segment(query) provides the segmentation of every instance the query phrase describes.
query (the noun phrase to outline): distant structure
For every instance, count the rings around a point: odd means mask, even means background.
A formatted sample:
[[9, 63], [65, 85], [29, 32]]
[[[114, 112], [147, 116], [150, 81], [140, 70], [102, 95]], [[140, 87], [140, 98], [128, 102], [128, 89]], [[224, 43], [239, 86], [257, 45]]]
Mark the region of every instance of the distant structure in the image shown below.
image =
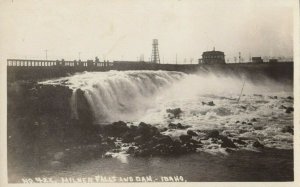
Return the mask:
[[214, 51], [209, 51], [203, 52], [202, 57], [202, 59], [199, 59], [199, 65], [200, 63], [207, 64], [223, 64], [227, 63], [225, 61], [225, 56], [224, 52], [220, 51], [215, 51], [215, 47], [213, 50]]
[[252, 57], [252, 63], [263, 63], [263, 59], [260, 57]]
[[33, 67], [40, 67], [44, 68], [51, 67], [63, 67], [82, 68], [92, 68], [90, 69], [97, 67], [109, 67], [113, 66], [113, 62], [106, 61], [100, 62], [98, 57], [95, 57], [95, 61], [91, 60], [83, 61], [79, 60], [78, 62], [77, 60], [71, 61], [67, 61], [63, 59], [59, 60], [40, 60], [20, 59], [7, 59], [7, 66], [18, 67], [24, 67], [28, 68]]
[[157, 39], [153, 39], [152, 50], [151, 61], [152, 63], [156, 63], [160, 64], [160, 60], [158, 48], [158, 41]]
[[277, 63], [278, 61], [278, 59], [269, 59], [269, 63]]

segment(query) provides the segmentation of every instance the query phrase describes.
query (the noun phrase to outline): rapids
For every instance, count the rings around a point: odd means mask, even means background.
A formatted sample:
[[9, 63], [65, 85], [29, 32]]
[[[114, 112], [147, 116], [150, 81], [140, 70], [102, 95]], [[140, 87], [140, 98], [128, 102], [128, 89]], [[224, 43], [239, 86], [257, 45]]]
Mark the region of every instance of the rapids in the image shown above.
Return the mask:
[[[108, 123], [120, 120], [135, 124], [143, 121], [162, 128], [167, 127], [169, 123], [181, 123], [191, 126], [191, 130], [216, 129], [229, 137], [242, 138], [247, 140], [256, 139], [262, 142], [265, 146], [274, 148], [289, 149], [293, 149], [293, 135], [283, 130], [284, 128], [293, 126], [293, 114], [287, 113], [282, 107], [292, 107], [294, 102], [286, 97], [294, 95], [292, 85], [288, 85], [275, 82], [266, 78], [258, 81], [254, 83], [244, 77], [208, 73], [206, 74], [186, 74], [181, 72], [159, 71], [110, 71], [108, 72], [86, 72], [66, 77], [39, 82], [41, 84], [64, 85], [73, 90], [73, 95], [71, 101], [71, 105], [74, 117], [77, 116], [76, 92], [77, 88], [82, 90], [93, 112], [95, 123], [102, 124]], [[172, 108], [180, 108], [183, 112], [179, 118], [172, 118], [165, 110]], [[182, 130], [169, 130], [164, 133], [175, 138], [187, 132]], [[205, 105], [201, 102], [206, 102], [214, 101], [214, 106]], [[243, 149], [252, 149], [248, 145]], [[241, 92], [244, 81], [245, 83], [242, 94]], [[240, 102], [237, 101], [240, 95]], [[214, 150], [210, 148], [205, 150]]]

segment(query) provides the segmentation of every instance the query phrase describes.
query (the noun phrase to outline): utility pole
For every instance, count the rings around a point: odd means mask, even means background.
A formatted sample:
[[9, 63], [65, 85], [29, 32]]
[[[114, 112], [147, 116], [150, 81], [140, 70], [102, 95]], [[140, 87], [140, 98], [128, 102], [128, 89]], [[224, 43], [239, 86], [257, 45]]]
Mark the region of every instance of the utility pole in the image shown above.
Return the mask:
[[79, 57], [79, 61], [80, 59], [81, 52], [78, 53]]
[[176, 54], [176, 65], [177, 63], [177, 52]]
[[46, 56], [46, 61], [47, 59], [47, 54], [48, 50], [46, 48], [45, 52]]

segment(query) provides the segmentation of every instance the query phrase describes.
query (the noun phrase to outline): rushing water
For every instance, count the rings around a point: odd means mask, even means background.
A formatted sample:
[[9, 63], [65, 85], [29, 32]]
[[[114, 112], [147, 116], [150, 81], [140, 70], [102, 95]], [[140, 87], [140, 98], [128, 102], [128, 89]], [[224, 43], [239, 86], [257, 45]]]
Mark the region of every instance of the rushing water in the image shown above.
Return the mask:
[[[293, 149], [293, 134], [282, 130], [287, 127], [293, 127], [293, 113], [286, 113], [285, 108], [293, 106], [293, 100], [287, 97], [293, 95], [292, 85], [280, 84], [267, 79], [257, 81], [253, 83], [245, 78], [239, 78], [235, 76], [230, 76], [211, 74], [187, 74], [179, 72], [153, 71], [111, 71], [107, 72], [86, 72], [63, 78], [41, 82], [43, 84], [65, 85], [72, 89], [73, 93], [71, 105], [75, 118], [77, 114], [76, 101], [76, 89], [82, 89], [85, 96], [91, 107], [95, 118], [95, 123], [107, 123], [122, 120], [132, 124], [137, 124], [142, 121], [156, 126], [160, 128], [167, 127], [169, 123], [181, 123], [188, 126], [193, 130], [215, 129], [227, 136], [234, 138], [244, 138], [246, 145], [238, 145], [238, 149], [246, 151], [239, 156], [235, 153], [231, 155], [218, 145], [203, 141], [203, 148], [198, 149], [198, 154], [202, 157], [188, 156], [179, 159], [183, 162], [183, 171], [188, 171], [184, 175], [193, 180], [214, 180], [214, 177], [203, 176], [199, 177], [192, 175], [194, 168], [189, 159], [195, 160], [199, 166], [207, 168], [221, 164], [227, 171], [225, 160], [232, 162], [239, 157], [246, 158], [248, 162], [244, 162], [233, 171], [233, 180], [243, 179], [238, 173], [244, 167], [250, 167], [250, 156], [261, 165], [268, 160], [272, 166], [283, 158], [274, 158], [268, 153], [262, 154], [264, 159], [259, 159], [259, 155], [255, 154], [258, 150], [252, 147], [253, 140], [258, 140], [267, 148], [278, 150], [286, 149], [287, 151]], [[130, 170], [135, 174], [142, 174], [147, 175], [147, 169], [152, 168], [147, 161], [142, 159], [143, 168], [135, 168], [135, 163], [141, 163], [139, 159], [130, 158], [130, 162], [119, 154], [115, 157], [130, 166], [124, 166], [125, 170]], [[75, 166], [76, 170], [72, 169], [61, 174], [81, 172], [96, 174], [100, 167], [105, 167], [109, 174], [107, 169], [116, 167], [115, 165], [105, 166], [105, 161], [99, 161], [98, 165], [93, 164], [92, 171], [85, 170], [90, 164], [82, 166]], [[222, 154], [225, 158], [212, 159], [211, 166], [199, 164], [199, 160], [209, 158], [204, 154], [215, 155]], [[185, 134], [187, 130], [169, 129], [164, 133], [176, 139], [180, 134]], [[166, 110], [180, 107], [183, 112], [179, 118], [170, 117]], [[256, 180], [273, 180], [272, 176], [268, 177], [259, 176]], [[231, 180], [229, 175], [220, 175], [218, 179]], [[163, 162], [164, 159], [153, 158], [151, 162]], [[284, 157], [282, 162], [292, 162], [289, 158]], [[253, 180], [252, 177], [248, 178], [244, 176], [245, 180]], [[158, 175], [169, 172], [159, 171]], [[212, 101], [213, 105], [205, 104]], [[290, 163], [287, 168], [292, 169]], [[251, 151], [254, 155], [247, 153]], [[161, 165], [168, 165], [166, 162]]]
[[[181, 79], [185, 76], [183, 73], [176, 72], [134, 71], [127, 72], [127, 71], [120, 72], [116, 71], [112, 71], [103, 73], [102, 72], [92, 73], [88, 72], [56, 80], [45, 81], [44, 84], [61, 84], [69, 86], [70, 88], [74, 90], [73, 98], [75, 98], [75, 90], [80, 88], [85, 92], [85, 96], [93, 110], [96, 122], [111, 122], [119, 120], [134, 120], [143, 115], [148, 108], [154, 107], [153, 99], [165, 89]], [[75, 99], [72, 104], [73, 110], [76, 115], [76, 103]]]
[[[292, 126], [293, 122], [293, 115], [286, 113], [282, 107], [288, 107], [293, 106], [293, 101], [286, 97], [291, 96], [293, 91], [290, 85], [279, 84], [266, 79], [254, 84], [246, 80], [233, 77], [210, 74], [203, 75], [187, 74], [179, 72], [153, 71], [111, 71], [109, 72], [87, 72], [64, 78], [42, 82], [42, 84], [56, 84], [65, 85], [74, 90], [73, 95], [76, 94], [75, 90], [80, 89], [84, 91], [85, 96], [94, 112], [96, 123], [114, 122], [120, 120], [136, 123], [143, 121], [159, 127], [167, 126], [171, 122], [175, 123], [179, 122], [193, 127], [190, 129], [217, 129], [228, 135], [239, 137], [257, 138], [261, 141], [268, 147], [286, 149], [291, 149], [293, 146], [293, 135], [289, 133], [281, 132], [281, 129], [285, 126]], [[170, 118], [165, 110], [170, 108], [180, 108], [183, 112], [180, 118]], [[175, 137], [186, 132], [178, 130], [166, 132], [168, 134]], [[74, 114], [76, 117], [76, 102], [73, 98], [72, 105]], [[215, 105], [211, 106], [204, 104], [212, 100]], [[241, 95], [240, 101], [237, 101], [240, 95]], [[256, 121], [251, 121], [254, 117]], [[253, 125], [249, 125], [250, 121]]]

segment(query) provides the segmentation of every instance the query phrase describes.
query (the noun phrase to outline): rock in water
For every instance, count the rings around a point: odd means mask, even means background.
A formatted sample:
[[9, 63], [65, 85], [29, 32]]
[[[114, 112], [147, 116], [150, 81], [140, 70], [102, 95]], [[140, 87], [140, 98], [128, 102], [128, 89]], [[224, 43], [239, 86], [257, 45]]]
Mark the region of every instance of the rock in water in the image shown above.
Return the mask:
[[134, 134], [130, 133], [131, 132], [126, 132], [122, 137], [124, 143], [129, 143], [134, 141]]
[[206, 104], [210, 106], [215, 106], [214, 102], [212, 101], [211, 101]]
[[246, 145], [246, 142], [240, 139], [234, 139], [233, 142], [241, 145]]
[[191, 142], [190, 141], [192, 137], [193, 136], [187, 135], [181, 135], [179, 138], [183, 143], [187, 142]]
[[292, 107], [287, 107], [286, 109], [286, 113], [290, 113], [294, 111], [294, 108]]
[[292, 126], [286, 126], [282, 128], [281, 132], [286, 133], [287, 132], [293, 134], [294, 134], [294, 130]]
[[106, 135], [110, 136], [119, 137], [123, 135], [123, 133], [124, 133], [129, 130], [129, 128], [126, 123], [122, 121], [117, 121], [119, 122], [115, 122], [109, 125], [107, 125], [103, 126], [103, 129]]
[[218, 138], [219, 134], [219, 131], [217, 130], [212, 130], [207, 133], [208, 138]]
[[263, 126], [261, 125], [257, 125], [252, 127], [256, 130], [263, 130]]
[[263, 148], [265, 146], [263, 145], [258, 141], [256, 141], [252, 144], [253, 146], [254, 147], [259, 148]]
[[167, 109], [166, 112], [172, 114], [174, 114], [172, 115], [176, 118], [179, 118], [181, 113], [182, 113], [182, 110], [180, 108], [177, 108], [173, 109]]
[[282, 105], [278, 108], [281, 109], [287, 109], [287, 107], [283, 105]]
[[212, 101], [209, 102], [205, 103], [207, 102], [202, 102], [202, 105], [215, 106], [214, 102]]
[[104, 158], [112, 158], [112, 153], [105, 153], [104, 156]]
[[188, 135], [193, 136], [197, 136], [199, 135], [195, 132], [191, 130], [188, 130], [187, 133]]
[[173, 140], [171, 139], [172, 138], [166, 135], [163, 135], [157, 138], [159, 143], [162, 144], [171, 145], [173, 142]]
[[132, 146], [130, 146], [126, 152], [128, 154], [134, 154], [135, 150], [136, 149]]
[[180, 123], [175, 124], [171, 123], [167, 126], [171, 129], [186, 129], [190, 127], [191, 126], [184, 126]]
[[257, 122], [257, 119], [256, 118], [252, 118], [251, 121], [253, 122]]
[[222, 141], [221, 147], [226, 148], [236, 148], [236, 146], [230, 139], [225, 136], [221, 136], [220, 134], [219, 139], [223, 140]]
[[146, 142], [146, 139], [142, 136], [141, 135], [139, 136], [134, 137], [134, 142], [138, 144], [142, 144]]
[[156, 127], [154, 127], [149, 124], [147, 124], [143, 122], [141, 122], [138, 127], [138, 130], [137, 130], [139, 134], [143, 136], [145, 138], [149, 138], [161, 133], [159, 131]]

